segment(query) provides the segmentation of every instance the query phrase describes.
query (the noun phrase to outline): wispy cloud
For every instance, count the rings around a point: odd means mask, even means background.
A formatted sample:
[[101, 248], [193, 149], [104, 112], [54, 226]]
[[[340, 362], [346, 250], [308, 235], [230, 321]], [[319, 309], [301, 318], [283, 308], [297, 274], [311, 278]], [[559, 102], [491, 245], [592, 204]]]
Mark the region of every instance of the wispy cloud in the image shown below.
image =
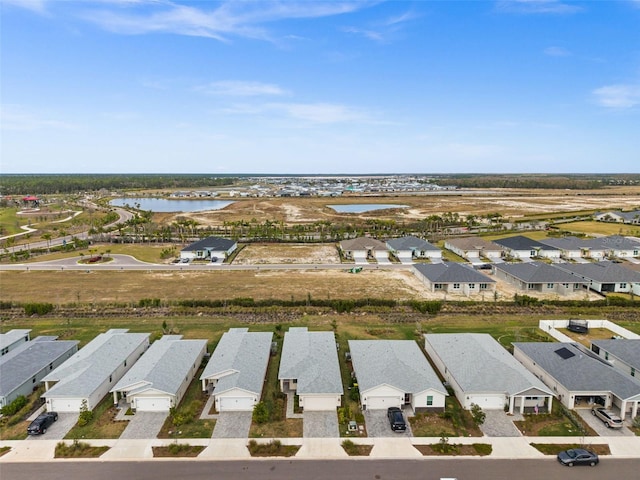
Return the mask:
[[528, 14], [572, 14], [577, 13], [583, 10], [581, 6], [560, 0], [497, 0], [496, 7], [498, 11], [509, 13]]
[[604, 86], [594, 90], [592, 93], [597, 104], [604, 107], [614, 109], [628, 109], [640, 105], [640, 84], [616, 84], [612, 85]]
[[260, 96], [279, 96], [288, 94], [288, 92], [276, 85], [257, 82], [241, 81], [219, 81], [196, 87], [196, 90], [210, 95], [223, 96], [239, 96], [243, 97]]
[[347, 26], [341, 29], [343, 32], [362, 36], [368, 39], [379, 42], [386, 42], [396, 33], [402, 29], [407, 22], [409, 22], [418, 16], [412, 11], [408, 11], [400, 14], [389, 17], [373, 23], [365, 27]]
[[2, 5], [6, 5], [18, 7], [22, 8], [41, 14], [45, 14], [47, 10], [46, 9], [47, 0], [1, 0]]
[[3, 105], [0, 109], [0, 129], [7, 131], [31, 131], [45, 129], [76, 130], [78, 126], [70, 123], [49, 117], [41, 113], [31, 111], [21, 106], [15, 105]]
[[270, 108], [282, 111], [293, 118], [321, 124], [341, 123], [353, 121], [366, 121], [368, 116], [350, 107], [344, 105], [324, 103], [312, 103], [308, 104], [300, 103], [274, 103], [268, 105]]
[[558, 57], [563, 57], [570, 56], [571, 52], [568, 50], [562, 47], [556, 46], [550, 46], [544, 50], [544, 54], [549, 56]]

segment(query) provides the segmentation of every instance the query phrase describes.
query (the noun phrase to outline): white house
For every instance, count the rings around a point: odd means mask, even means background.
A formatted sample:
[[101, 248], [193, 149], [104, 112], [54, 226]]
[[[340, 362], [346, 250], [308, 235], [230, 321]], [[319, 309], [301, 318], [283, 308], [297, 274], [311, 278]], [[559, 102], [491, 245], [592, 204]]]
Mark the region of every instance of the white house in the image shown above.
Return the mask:
[[427, 241], [414, 236], [406, 236], [404, 237], [391, 239], [386, 242], [389, 251], [402, 261], [409, 261], [414, 258], [421, 259], [429, 259], [434, 260], [442, 259], [442, 251], [438, 248]]
[[232, 254], [237, 248], [237, 242], [233, 240], [211, 236], [193, 243], [181, 250], [180, 255], [181, 259], [198, 260], [212, 260], [214, 259], [222, 261]]
[[360, 394], [361, 409], [375, 410], [408, 405], [415, 411], [436, 410], [444, 410], [447, 391], [416, 342], [409, 340], [349, 340], [350, 355]]
[[154, 343], [135, 364], [119, 381], [111, 390], [114, 400], [114, 405], [118, 403], [119, 397], [124, 398], [134, 411], [158, 411], [169, 412], [170, 408], [178, 406], [199, 367], [206, 352], [207, 340], [183, 340], [181, 335], [165, 335]]
[[552, 246], [536, 241], [525, 236], [520, 235], [493, 240], [495, 243], [501, 246], [506, 250], [507, 254], [515, 258], [522, 259], [541, 257], [552, 259], [559, 259], [561, 255], [561, 250]]
[[45, 399], [48, 411], [66, 412], [79, 412], [83, 401], [86, 400], [88, 409], [93, 410], [103, 398], [144, 353], [149, 345], [149, 333], [127, 333], [128, 329], [112, 329], [104, 333], [101, 333], [89, 343], [61, 365], [43, 378], [46, 390], [42, 397]]
[[511, 414], [517, 410], [521, 413], [534, 409], [551, 411], [553, 392], [525, 368], [504, 348], [488, 334], [460, 333], [462, 334], [425, 334], [425, 350], [441, 374], [451, 387], [464, 409], [471, 409], [473, 404], [480, 406], [484, 410], [501, 410], [506, 407]]
[[594, 404], [600, 404], [607, 408], [615, 407], [620, 410], [620, 415], [623, 419], [630, 413], [632, 419], [638, 415], [638, 406], [640, 402], [640, 381], [616, 369], [609, 363], [572, 343], [530, 342], [532, 343], [514, 343], [514, 356], [529, 370], [543, 381], [558, 397], [561, 402], [569, 409], [580, 408], [589, 408]]
[[491, 278], [477, 271], [468, 265], [454, 262], [444, 262], [435, 264], [416, 264], [413, 268], [415, 276], [422, 281], [431, 292], [437, 292], [458, 294], [467, 296], [487, 294], [493, 294], [496, 287], [496, 282]]
[[56, 341], [57, 337], [53, 336], [40, 336], [28, 342], [20, 341], [18, 346], [0, 358], [0, 408], [8, 405], [21, 395], [28, 396], [38, 387], [45, 376], [77, 352], [77, 341]]
[[332, 331], [319, 331], [311, 332], [305, 327], [292, 327], [285, 333], [278, 376], [282, 392], [292, 390], [298, 395], [299, 406], [306, 411], [334, 410], [341, 405], [341, 399], [344, 392], [338, 359], [335, 335]]
[[608, 222], [622, 223], [629, 224], [640, 224], [640, 210], [634, 210], [636, 211], [624, 212], [620, 211], [600, 212], [595, 214], [594, 218], [599, 221]]
[[569, 272], [585, 284], [591, 289], [601, 293], [612, 292], [619, 292], [640, 294], [640, 273], [630, 269], [626, 268], [620, 264], [609, 261], [580, 264], [569, 263], [556, 265], [559, 268]]
[[635, 378], [640, 379], [640, 339], [595, 339], [591, 341], [591, 350], [600, 357], [612, 364], [617, 369]]
[[472, 236], [474, 237], [451, 238], [446, 240], [444, 244], [445, 248], [466, 259], [473, 263], [481, 263], [482, 257], [492, 260], [501, 258], [504, 252], [503, 248], [495, 243], [485, 240], [480, 237]]
[[29, 341], [31, 329], [13, 329], [6, 333], [0, 333], [0, 356], [4, 356], [12, 350], [21, 344]]
[[200, 377], [203, 391], [209, 391], [214, 397], [215, 407], [218, 412], [227, 411], [252, 411], [255, 405], [260, 401], [270, 354], [271, 344], [273, 334], [269, 332], [249, 332], [247, 328], [232, 328], [222, 336], [214, 352]]
[[350, 259], [355, 260], [356, 263], [367, 263], [368, 260], [387, 259], [389, 253], [386, 243], [371, 237], [364, 236], [353, 239], [342, 240], [339, 244], [339, 246], [345, 259]]
[[541, 262], [533, 261], [535, 262], [511, 263], [505, 263], [497, 264], [493, 266], [496, 278], [503, 280], [514, 286], [520, 291], [526, 293], [534, 293], [532, 292], [547, 294], [568, 295], [583, 289], [586, 282], [583, 279], [568, 272], [555, 265], [551, 265]]

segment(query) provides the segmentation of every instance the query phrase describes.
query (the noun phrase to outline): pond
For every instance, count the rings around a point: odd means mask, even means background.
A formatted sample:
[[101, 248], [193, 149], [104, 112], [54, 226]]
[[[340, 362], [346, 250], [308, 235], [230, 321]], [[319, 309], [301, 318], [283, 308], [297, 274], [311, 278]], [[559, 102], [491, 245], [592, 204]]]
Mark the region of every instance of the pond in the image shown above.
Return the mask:
[[361, 213], [378, 210], [389, 209], [408, 208], [408, 205], [386, 204], [338, 204], [336, 205], [327, 205], [327, 207], [331, 208], [338, 213]]
[[232, 201], [207, 199], [192, 200], [136, 197], [129, 197], [127, 198], [117, 198], [110, 201], [110, 205], [120, 207], [128, 206], [138, 208], [145, 211], [160, 212], [192, 212], [212, 210], [219, 210], [235, 202]]

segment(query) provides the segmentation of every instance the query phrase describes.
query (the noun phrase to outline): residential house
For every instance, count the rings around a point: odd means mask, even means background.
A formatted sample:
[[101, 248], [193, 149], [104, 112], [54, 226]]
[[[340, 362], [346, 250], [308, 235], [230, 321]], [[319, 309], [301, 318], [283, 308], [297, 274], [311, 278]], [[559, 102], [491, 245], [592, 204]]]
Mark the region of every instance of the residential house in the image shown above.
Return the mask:
[[19, 395], [27, 396], [37, 389], [45, 376], [77, 352], [78, 341], [56, 341], [57, 336], [40, 336], [28, 342], [20, 341], [18, 346], [0, 358], [0, 408], [12, 403]]
[[483, 263], [482, 259], [485, 258], [490, 261], [500, 259], [504, 253], [503, 247], [493, 242], [490, 242], [479, 237], [470, 237], [452, 238], [445, 240], [444, 247], [449, 250], [475, 264]]
[[237, 242], [234, 240], [211, 236], [195, 242], [181, 250], [180, 255], [181, 259], [198, 260], [215, 260], [223, 261], [237, 249]]
[[438, 292], [459, 294], [469, 296], [473, 295], [494, 294], [496, 287], [496, 282], [491, 278], [475, 270], [471, 267], [467, 265], [454, 262], [446, 262], [435, 264], [418, 264], [414, 265], [414, 273], [427, 287], [432, 292]]
[[515, 286], [520, 291], [525, 293], [532, 292], [547, 294], [549, 293], [561, 295], [567, 295], [583, 289], [586, 283], [583, 280], [562, 269], [557, 266], [535, 261], [536, 262], [518, 263], [505, 263], [497, 264], [493, 266], [495, 277]]
[[255, 405], [260, 401], [269, 359], [273, 334], [269, 332], [249, 332], [247, 328], [233, 328], [223, 334], [214, 352], [206, 366], [200, 378], [203, 391], [208, 391], [214, 398], [215, 411], [252, 411]]
[[360, 402], [363, 410], [376, 410], [407, 406], [416, 412], [428, 410], [442, 411], [445, 407], [447, 391], [416, 342], [411, 340], [348, 340], [350, 355], [360, 395]]
[[505, 248], [507, 256], [523, 260], [540, 257], [552, 259], [560, 259], [560, 250], [556, 248], [531, 239], [525, 236], [520, 235], [494, 240], [495, 243]]
[[386, 245], [390, 252], [397, 257], [400, 261], [409, 262], [414, 258], [421, 259], [442, 260], [442, 251], [438, 248], [427, 241], [414, 236], [406, 236], [404, 237], [391, 239], [386, 242]]
[[170, 408], [177, 407], [199, 368], [206, 351], [207, 344], [206, 340], [183, 340], [181, 335], [166, 335], [153, 343], [140, 359], [118, 382], [111, 390], [116, 405], [120, 397], [130, 404], [131, 409], [137, 411], [150, 411], [169, 412]]
[[640, 272], [635, 271], [625, 267], [621, 264], [610, 261], [602, 261], [593, 263], [577, 264], [569, 263], [563, 264], [559, 264], [558, 268], [571, 273], [591, 289], [600, 293], [617, 292], [640, 294]]
[[337, 353], [337, 346], [334, 331], [319, 331], [311, 332], [305, 327], [292, 327], [285, 333], [278, 376], [282, 392], [294, 391], [299, 398], [299, 406], [306, 411], [329, 410], [334, 410], [341, 405], [341, 398], [344, 393]]
[[638, 415], [638, 405], [640, 401], [640, 381], [614, 368], [611, 364], [573, 343], [560, 343], [533, 342], [529, 343], [514, 343], [514, 357], [539, 378], [555, 393], [560, 401], [569, 409], [580, 408], [589, 408], [594, 404], [600, 404], [607, 408], [615, 407], [620, 410], [620, 415], [623, 419], [630, 412], [632, 419]]
[[630, 238], [618, 235], [609, 236], [593, 239], [594, 244], [606, 251], [606, 257], [617, 257], [621, 258], [636, 257], [640, 257], [640, 241]]
[[504, 348], [488, 334], [461, 333], [459, 334], [424, 334], [425, 350], [442, 376], [449, 384], [464, 409], [471, 409], [474, 404], [485, 410], [500, 410], [504, 409], [510, 413], [540, 410], [551, 411], [554, 393], [525, 368]]
[[640, 339], [625, 339], [617, 338], [615, 339], [595, 339], [591, 341], [591, 350], [600, 357], [607, 361], [619, 370], [628, 375], [640, 379]]
[[355, 260], [358, 263], [367, 263], [367, 260], [388, 259], [388, 253], [387, 245], [383, 242], [371, 237], [366, 236], [353, 239], [344, 240], [339, 243], [339, 247], [345, 259]]
[[84, 400], [89, 411], [93, 410], [103, 398], [130, 369], [146, 350], [149, 345], [149, 333], [127, 333], [128, 329], [112, 329], [100, 334], [61, 365], [43, 378], [46, 392], [41, 396], [45, 399], [48, 411], [67, 412], [79, 412]]
[[594, 218], [598, 221], [619, 223], [640, 225], [640, 210], [636, 210], [628, 212], [616, 211], [603, 212], [599, 212], [594, 215]]
[[561, 258], [574, 261], [584, 259], [601, 260], [608, 254], [608, 250], [599, 242], [590, 239], [572, 236], [558, 238], [547, 238], [539, 242], [558, 249], [559, 249]]
[[7, 354], [13, 349], [26, 342], [29, 342], [31, 329], [13, 329], [6, 333], [0, 333], [0, 356], [3, 356]]

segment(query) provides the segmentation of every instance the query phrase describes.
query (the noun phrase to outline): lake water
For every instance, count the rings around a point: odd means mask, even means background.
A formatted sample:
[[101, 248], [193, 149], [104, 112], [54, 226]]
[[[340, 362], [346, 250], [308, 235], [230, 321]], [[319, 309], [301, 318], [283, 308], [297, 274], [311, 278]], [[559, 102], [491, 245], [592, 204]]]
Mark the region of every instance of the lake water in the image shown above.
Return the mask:
[[330, 208], [334, 209], [338, 213], [361, 213], [378, 210], [389, 209], [408, 208], [408, 205], [384, 204], [339, 204], [337, 205], [326, 205]]
[[206, 199], [198, 200], [170, 199], [158, 198], [140, 198], [130, 197], [128, 198], [117, 198], [110, 201], [110, 205], [120, 207], [127, 205], [138, 208], [145, 211], [160, 212], [192, 212], [212, 210], [219, 210], [235, 202], [232, 201]]

